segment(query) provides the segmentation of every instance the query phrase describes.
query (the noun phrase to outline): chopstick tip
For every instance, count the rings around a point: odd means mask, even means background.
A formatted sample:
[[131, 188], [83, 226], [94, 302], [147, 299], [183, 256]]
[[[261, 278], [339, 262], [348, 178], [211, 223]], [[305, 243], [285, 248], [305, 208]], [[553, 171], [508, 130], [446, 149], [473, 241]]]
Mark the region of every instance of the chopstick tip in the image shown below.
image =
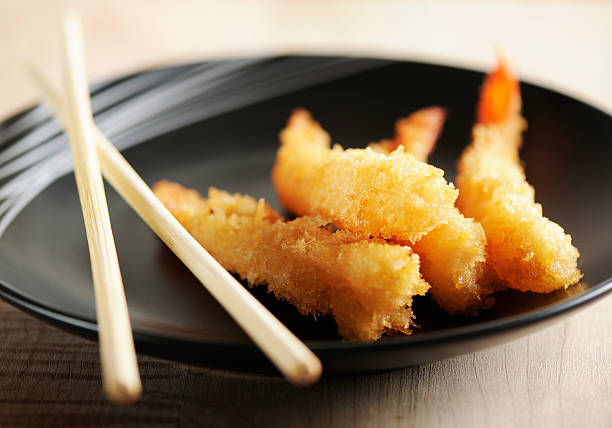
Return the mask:
[[297, 386], [308, 386], [317, 382], [320, 378], [322, 374], [322, 364], [318, 358], [315, 357], [306, 361], [299, 362], [294, 368], [291, 373], [286, 374], [287, 379], [293, 384]]
[[108, 399], [112, 402], [119, 405], [127, 405], [132, 404], [139, 400], [142, 394], [142, 385], [139, 378], [138, 378], [129, 383], [125, 382], [117, 381], [109, 385], [110, 384], [105, 385], [105, 392]]

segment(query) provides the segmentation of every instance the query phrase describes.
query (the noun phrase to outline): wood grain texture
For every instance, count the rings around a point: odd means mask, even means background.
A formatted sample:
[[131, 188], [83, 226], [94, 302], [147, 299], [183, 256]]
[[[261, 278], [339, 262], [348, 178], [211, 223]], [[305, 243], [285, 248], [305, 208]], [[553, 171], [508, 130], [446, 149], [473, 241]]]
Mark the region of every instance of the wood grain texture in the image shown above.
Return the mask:
[[441, 427], [592, 426], [608, 426], [612, 418], [612, 345], [611, 300], [607, 299], [578, 314], [567, 321], [531, 336], [502, 346], [440, 362], [407, 369], [362, 375], [328, 377], [310, 388], [293, 387], [280, 378], [254, 376], [207, 369], [143, 356], [139, 357], [143, 386], [143, 400], [130, 407], [119, 407], [104, 401], [96, 344], [68, 334], [47, 325], [5, 304], [0, 302], [0, 336], [4, 340], [0, 352], [0, 426], [138, 426], [161, 427], [219, 426], [286, 427], [319, 426], [352, 427]]
[[[218, 426], [459, 427], [537, 427], [612, 426], [612, 298], [607, 298], [561, 323], [536, 334], [499, 347], [415, 368], [363, 375], [328, 377], [309, 389], [290, 386], [280, 378], [264, 378], [206, 369], [139, 356], [144, 391], [142, 401], [131, 407], [116, 407], [103, 400], [97, 345], [52, 328], [0, 301], [0, 426], [141, 426], [164, 427]], [[102, 77], [158, 63], [248, 52], [273, 52], [295, 50], [373, 54], [428, 59], [485, 67], [493, 61], [492, 48], [501, 43], [527, 77], [581, 96], [612, 111], [612, 81], [608, 78], [612, 65], [611, 4], [604, 2], [486, 2], [419, 4], [412, 2], [336, 2], [323, 8], [321, 2], [267, 1], [257, 8], [250, 2], [230, 3], [141, 1], [108, 0], [104, 2], [27, 0], [16, 2], [0, 0], [0, 116], [5, 116], [34, 98], [35, 90], [15, 64], [15, 58], [25, 52], [50, 72], [58, 71], [59, 34], [53, 34], [62, 7], [75, 6], [83, 15], [89, 55], [89, 68], [93, 76]], [[580, 67], [567, 67], [569, 57]]]

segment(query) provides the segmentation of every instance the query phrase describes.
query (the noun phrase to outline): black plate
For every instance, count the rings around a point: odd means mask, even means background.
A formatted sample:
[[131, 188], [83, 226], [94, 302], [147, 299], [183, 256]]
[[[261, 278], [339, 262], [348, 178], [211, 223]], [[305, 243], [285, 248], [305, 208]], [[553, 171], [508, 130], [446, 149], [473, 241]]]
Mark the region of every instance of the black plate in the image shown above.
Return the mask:
[[[411, 336], [386, 337], [375, 343], [353, 343], [340, 341], [330, 318], [312, 319], [300, 316], [290, 305], [275, 301], [260, 288], [253, 293], [321, 357], [326, 372], [354, 372], [392, 368], [438, 360], [498, 344], [544, 327], [608, 292], [612, 286], [610, 261], [612, 257], [612, 193], [607, 188], [612, 179], [611, 159], [612, 121], [608, 115], [566, 96], [525, 83], [522, 87], [526, 117], [529, 123], [522, 156], [526, 163], [528, 179], [536, 188], [537, 200], [543, 204], [545, 214], [565, 227], [581, 253], [580, 265], [585, 281], [565, 291], [547, 295], [507, 292], [497, 294], [498, 306], [476, 318], [447, 316], [426, 298], [416, 299], [415, 310], [420, 328]], [[265, 198], [278, 208], [269, 175], [277, 146], [278, 135], [293, 107], [307, 107], [339, 143], [357, 147], [392, 134], [394, 120], [418, 108], [435, 103], [449, 108], [450, 116], [431, 162], [447, 171], [447, 179], [452, 180], [456, 160], [469, 139], [481, 73], [436, 65], [372, 60], [349, 60], [343, 77], [323, 76], [327, 81], [228, 112], [173, 131], [126, 150], [124, 155], [149, 184], [166, 178], [206, 192], [208, 185]], [[262, 372], [273, 371], [266, 359], [204, 289], [111, 188], [107, 187], [109, 205], [138, 349], [143, 352], [179, 360], [232, 369]], [[96, 327], [90, 268], [82, 218], [73, 177], [67, 174], [42, 192], [18, 215], [0, 240], [0, 295], [9, 302], [69, 331], [95, 339]]]

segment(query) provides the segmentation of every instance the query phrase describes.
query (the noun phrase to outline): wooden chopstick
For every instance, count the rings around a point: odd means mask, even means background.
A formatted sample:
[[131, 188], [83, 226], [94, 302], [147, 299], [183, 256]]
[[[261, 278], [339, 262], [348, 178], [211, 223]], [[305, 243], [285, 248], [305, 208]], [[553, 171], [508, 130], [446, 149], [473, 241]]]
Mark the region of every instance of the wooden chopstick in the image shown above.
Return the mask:
[[206, 288], [268, 357], [290, 382], [300, 385], [307, 385], [315, 382], [319, 379], [322, 369], [320, 361], [313, 352], [292, 333], [230, 274], [197, 242], [165, 207], [121, 154], [100, 131], [96, 128], [96, 142], [104, 176], [117, 191], [173, 252], [177, 255]]
[[112, 232], [101, 174], [96, 149], [94, 127], [85, 68], [82, 33], [78, 16], [74, 14], [68, 14], [63, 21], [63, 35], [65, 84], [67, 88], [67, 102], [64, 117], [74, 161], [74, 169], [85, 225], [93, 277], [103, 382], [108, 399], [117, 403], [129, 403], [139, 399], [142, 390], [127, 305]]
[[[113, 145], [94, 125], [94, 136], [103, 173], [105, 177], [117, 191], [151, 228], [185, 264], [291, 383], [302, 385], [311, 384], [319, 379], [322, 369], [321, 364], [317, 356], [280, 322], [207, 252], [182, 226], [158, 199], [147, 185]], [[66, 124], [67, 116], [65, 103], [36, 69], [29, 69], [30, 73], [50, 104], [55, 116], [62, 122]]]

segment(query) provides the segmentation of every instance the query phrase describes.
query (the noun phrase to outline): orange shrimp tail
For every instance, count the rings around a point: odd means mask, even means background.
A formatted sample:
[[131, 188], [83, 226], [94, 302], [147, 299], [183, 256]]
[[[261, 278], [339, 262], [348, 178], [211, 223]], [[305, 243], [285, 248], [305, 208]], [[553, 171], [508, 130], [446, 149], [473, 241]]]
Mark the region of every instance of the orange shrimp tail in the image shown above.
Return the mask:
[[436, 106], [430, 106], [419, 110], [404, 118], [397, 121], [395, 127], [395, 138], [382, 144], [387, 152], [392, 152], [400, 146], [404, 146], [405, 150], [415, 156], [419, 161], [426, 162], [428, 157], [435, 147], [438, 138], [442, 130], [447, 114], [446, 109]]
[[493, 124], [500, 123], [512, 116], [516, 110], [520, 109], [520, 94], [519, 83], [515, 74], [503, 59], [504, 58], [500, 58], [497, 68], [486, 77], [481, 89], [480, 100], [477, 112], [477, 121], [481, 124]]
[[419, 110], [413, 113], [408, 117], [401, 119], [396, 122], [396, 134], [394, 139], [395, 149], [400, 145], [406, 145], [416, 133], [432, 150], [442, 130], [447, 114], [446, 109], [438, 106], [430, 106]]

